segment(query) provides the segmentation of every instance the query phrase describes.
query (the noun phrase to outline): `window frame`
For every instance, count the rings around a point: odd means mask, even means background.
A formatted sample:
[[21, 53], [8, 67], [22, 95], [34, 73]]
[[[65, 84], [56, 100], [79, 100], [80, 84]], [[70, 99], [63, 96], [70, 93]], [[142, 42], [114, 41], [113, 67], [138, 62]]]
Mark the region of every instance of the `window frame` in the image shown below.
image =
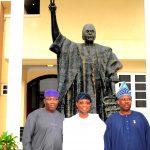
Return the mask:
[[[130, 76], [130, 82], [125, 82], [131, 85], [131, 89], [132, 101], [132, 105], [131, 109], [142, 109], [147, 108], [147, 93], [146, 89], [144, 90], [136, 90], [135, 86], [137, 83], [140, 84], [145, 84], [145, 88], [146, 86], [146, 73], [136, 73], [138, 72], [132, 73], [120, 73], [122, 72], [118, 73], [118, 77], [121, 75], [126, 75]], [[136, 82], [135, 79], [136, 75], [144, 75], [145, 77], [145, 82]], [[145, 92], [146, 96], [146, 98], [140, 99], [136, 98], [136, 92]], [[137, 101], [145, 101], [146, 103], [146, 107], [137, 107], [136, 104]], [[121, 81], [119, 81], [116, 85], [116, 94], [119, 89], [119, 83], [123, 82]]]

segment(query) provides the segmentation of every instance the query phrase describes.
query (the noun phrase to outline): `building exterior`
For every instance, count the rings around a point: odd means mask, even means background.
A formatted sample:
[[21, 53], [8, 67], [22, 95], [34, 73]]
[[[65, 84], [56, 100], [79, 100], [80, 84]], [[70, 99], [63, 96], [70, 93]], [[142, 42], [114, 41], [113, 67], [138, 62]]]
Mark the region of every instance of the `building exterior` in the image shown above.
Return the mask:
[[[56, 87], [56, 82], [53, 81], [57, 79], [57, 59], [55, 54], [49, 51], [49, 47], [52, 43], [50, 23], [50, 15], [48, 7], [49, 3], [49, 0], [40, 0], [40, 14], [26, 14], [24, 10], [24, 0], [0, 0], [0, 89], [1, 93], [0, 94], [0, 133], [6, 130], [12, 132], [20, 137], [20, 127], [23, 127], [28, 113], [32, 110], [30, 105], [36, 108], [41, 105], [40, 103], [31, 105], [30, 96], [31, 97], [36, 100], [34, 93], [39, 92], [38, 99], [44, 89], [53, 85]], [[144, 113], [150, 121], [149, 111], [150, 113], [150, 102], [149, 98], [150, 82], [147, 76], [150, 76], [150, 64], [148, 64], [148, 50], [150, 46], [147, 41], [150, 34], [150, 30], [147, 24], [150, 23], [148, 19], [149, 17], [148, 6], [150, 7], [148, 0], [134, 0], [130, 1], [126, 0], [117, 0], [109, 1], [97, 0], [89, 1], [91, 0], [74, 1], [66, 0], [64, 1], [56, 0], [57, 10], [57, 17], [60, 29], [63, 34], [70, 39], [77, 42], [82, 42], [82, 38], [81, 34], [83, 25], [87, 23], [91, 23], [95, 25], [97, 33], [96, 42], [97, 43], [111, 47], [113, 51], [121, 61], [123, 64], [123, 68], [118, 73], [120, 81], [125, 80], [129, 85], [131, 89], [133, 97], [133, 109]], [[51, 85], [44, 84], [50, 81]], [[118, 89], [119, 85], [118, 83], [115, 88]], [[33, 88], [29, 87], [34, 84]], [[47, 66], [51, 64], [51, 68]]]

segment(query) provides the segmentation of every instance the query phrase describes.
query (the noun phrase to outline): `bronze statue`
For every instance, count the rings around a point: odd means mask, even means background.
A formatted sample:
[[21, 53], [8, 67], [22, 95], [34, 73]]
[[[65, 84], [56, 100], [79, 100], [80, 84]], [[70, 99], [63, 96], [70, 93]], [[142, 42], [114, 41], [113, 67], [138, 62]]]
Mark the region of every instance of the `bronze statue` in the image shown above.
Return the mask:
[[122, 65], [114, 53], [113, 53], [111, 48], [94, 43], [96, 36], [96, 32], [95, 27], [91, 24], [86, 24], [83, 28], [82, 33], [82, 37], [85, 43], [75, 43], [63, 36], [59, 30], [56, 17], [56, 9], [55, 0], [50, 1], [49, 9], [51, 13], [51, 26], [53, 43], [50, 48], [50, 50], [57, 54], [58, 74], [58, 89], [60, 93], [61, 104], [60, 109], [67, 117], [69, 117], [76, 113], [75, 102], [76, 95], [77, 95], [81, 92], [85, 92], [89, 94], [92, 98], [93, 102], [93, 106], [91, 112], [92, 113], [98, 113], [103, 120], [104, 118], [104, 110], [103, 101], [105, 97], [115, 97], [115, 85], [119, 80], [117, 75], [117, 71], [122, 67]]

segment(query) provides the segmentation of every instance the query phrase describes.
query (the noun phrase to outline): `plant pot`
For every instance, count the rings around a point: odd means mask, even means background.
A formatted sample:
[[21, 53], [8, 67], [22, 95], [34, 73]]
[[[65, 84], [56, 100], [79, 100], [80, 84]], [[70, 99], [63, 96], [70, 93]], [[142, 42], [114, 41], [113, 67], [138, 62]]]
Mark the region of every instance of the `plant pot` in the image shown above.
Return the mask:
[[4, 146], [3, 150], [7, 150], [6, 146]]

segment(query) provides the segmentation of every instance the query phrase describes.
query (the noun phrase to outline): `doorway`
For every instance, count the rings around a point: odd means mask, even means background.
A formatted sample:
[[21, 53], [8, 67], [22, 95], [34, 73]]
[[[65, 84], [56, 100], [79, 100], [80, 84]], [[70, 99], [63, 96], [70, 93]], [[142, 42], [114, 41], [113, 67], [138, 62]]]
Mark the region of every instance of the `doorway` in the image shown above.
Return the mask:
[[44, 106], [43, 101], [44, 95], [44, 91], [47, 89], [57, 89], [57, 75], [43, 75], [45, 76], [41, 76], [34, 79], [27, 84], [27, 112], [26, 116], [33, 111]]

